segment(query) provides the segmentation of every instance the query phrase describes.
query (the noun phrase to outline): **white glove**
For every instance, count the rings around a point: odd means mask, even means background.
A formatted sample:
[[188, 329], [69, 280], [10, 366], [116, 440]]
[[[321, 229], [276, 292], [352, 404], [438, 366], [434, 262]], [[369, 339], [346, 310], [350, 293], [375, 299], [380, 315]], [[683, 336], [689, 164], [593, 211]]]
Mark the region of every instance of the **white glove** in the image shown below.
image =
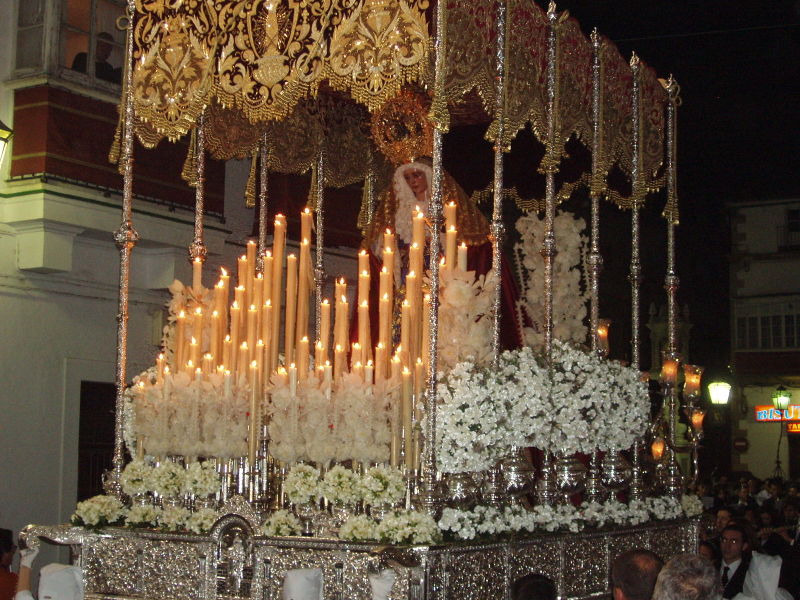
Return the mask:
[[31, 568], [32, 564], [39, 552], [39, 547], [34, 548], [28, 548], [20, 550], [20, 567], [26, 567]]

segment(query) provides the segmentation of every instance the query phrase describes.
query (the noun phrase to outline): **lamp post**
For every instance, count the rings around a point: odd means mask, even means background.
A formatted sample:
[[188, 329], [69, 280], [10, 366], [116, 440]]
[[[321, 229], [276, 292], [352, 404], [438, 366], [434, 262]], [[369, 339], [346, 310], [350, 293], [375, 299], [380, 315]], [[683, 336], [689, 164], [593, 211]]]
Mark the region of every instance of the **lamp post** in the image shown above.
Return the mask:
[[725, 413], [725, 406], [729, 403], [732, 387], [728, 381], [718, 379], [710, 382], [707, 386], [708, 393], [713, 410], [711, 416], [716, 423], [722, 427], [722, 433], [715, 434], [721, 436], [716, 444], [712, 444], [716, 447], [715, 456], [715, 463], [714, 470], [722, 468], [723, 461], [729, 453], [728, 446], [730, 444], [727, 427], [729, 426]]
[[[784, 411], [788, 408], [791, 401], [791, 393], [783, 385], [779, 385], [772, 396], [773, 405], [779, 410]], [[779, 432], [779, 436], [776, 453], [775, 469], [772, 477], [784, 479], [785, 474], [781, 466], [780, 453], [781, 444], [785, 425], [782, 419], [779, 423], [780, 428]]]
[[14, 133], [12, 129], [0, 120], [0, 167], [2, 163], [6, 149], [10, 143], [12, 136], [13, 138]]
[[724, 406], [728, 404], [730, 397], [731, 387], [730, 383], [723, 381], [716, 381], [709, 383], [707, 387], [712, 405], [719, 406]]

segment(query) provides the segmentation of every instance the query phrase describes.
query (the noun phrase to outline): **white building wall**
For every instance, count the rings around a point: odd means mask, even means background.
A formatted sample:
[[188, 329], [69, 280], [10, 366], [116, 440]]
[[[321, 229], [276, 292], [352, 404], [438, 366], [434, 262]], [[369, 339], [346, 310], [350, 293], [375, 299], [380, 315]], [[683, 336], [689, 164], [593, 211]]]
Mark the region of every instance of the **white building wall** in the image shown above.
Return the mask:
[[[738, 425], [739, 431], [734, 430], [734, 437], [745, 437], [748, 441], [749, 447], [746, 452], [738, 453], [738, 458], [741, 469], [748, 470], [754, 475], [761, 479], [772, 477], [775, 471], [779, 437], [783, 431], [779, 455], [785, 476], [789, 476], [789, 447], [785, 423], [768, 423], [756, 421], [754, 407], [758, 405], [772, 405], [772, 396], [776, 387], [766, 386], [746, 386], [742, 391], [743, 400], [747, 403], [748, 410], [746, 415], [740, 419]], [[800, 398], [800, 389], [793, 389], [793, 396], [796, 403]], [[728, 409], [738, 408], [738, 405], [729, 405]]]

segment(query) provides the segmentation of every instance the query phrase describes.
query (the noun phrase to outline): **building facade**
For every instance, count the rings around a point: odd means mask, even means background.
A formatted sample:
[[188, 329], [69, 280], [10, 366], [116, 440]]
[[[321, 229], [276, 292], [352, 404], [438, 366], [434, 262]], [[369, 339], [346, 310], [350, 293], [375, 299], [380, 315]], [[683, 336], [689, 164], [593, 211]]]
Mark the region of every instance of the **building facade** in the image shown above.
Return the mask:
[[735, 379], [734, 401], [730, 407], [733, 425], [733, 470], [748, 470], [761, 478], [771, 476], [782, 470], [784, 477], [800, 478], [800, 435], [785, 423], [756, 421], [755, 407], [770, 405], [777, 388], [782, 386], [793, 395], [792, 404], [800, 403], [800, 199], [735, 203], [730, 206], [732, 243], [731, 248], [731, 319], [732, 363]]
[[[56, 523], [68, 520], [78, 499], [96, 486], [113, 444], [107, 428], [112, 417], [116, 361], [119, 266], [119, 252], [112, 235], [121, 223], [122, 176], [108, 157], [118, 128], [124, 46], [125, 2], [118, 0], [16, 0], [0, 3], [0, 120], [14, 128], [14, 136], [0, 166], [0, 315], [0, 405], [5, 416], [0, 421], [1, 480], [5, 482], [0, 500], [0, 526], [17, 530], [29, 523]], [[189, 144], [181, 140], [175, 144], [163, 142], [152, 151], [135, 145], [134, 225], [141, 237], [132, 254], [128, 360], [128, 378], [153, 364], [162, 334], [169, 285], [176, 279], [191, 281], [187, 249], [193, 238], [195, 192], [180, 177]], [[205, 236], [209, 257], [204, 269], [204, 285], [212, 286], [220, 266], [232, 267], [254, 229], [254, 211], [243, 202], [250, 162], [207, 162]], [[308, 178], [279, 177], [270, 185], [276, 207], [287, 212], [291, 241], [307, 196]], [[332, 248], [326, 252], [326, 272], [355, 279], [355, 248]], [[353, 232], [360, 195], [358, 191], [353, 216]], [[331, 245], [338, 243], [334, 235], [327, 237]]]

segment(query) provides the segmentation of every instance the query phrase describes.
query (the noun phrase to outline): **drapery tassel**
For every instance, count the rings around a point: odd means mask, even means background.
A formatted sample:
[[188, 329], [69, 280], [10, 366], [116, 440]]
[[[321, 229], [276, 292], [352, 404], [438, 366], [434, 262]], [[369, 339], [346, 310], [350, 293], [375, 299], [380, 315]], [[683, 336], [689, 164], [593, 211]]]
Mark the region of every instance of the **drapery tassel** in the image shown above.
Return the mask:
[[362, 192], [361, 206], [357, 221], [357, 227], [362, 231], [362, 236], [366, 236], [367, 230], [371, 223], [372, 212], [371, 208], [373, 187], [373, 178], [368, 175], [364, 181]]
[[316, 164], [314, 164], [311, 169], [311, 179], [308, 197], [307, 205], [310, 210], [315, 211], [316, 209], [318, 200], [317, 191], [318, 184], [317, 183], [318, 173]]
[[[117, 165], [119, 173], [123, 175], [124, 168], [120, 160], [121, 154], [122, 121], [121, 117], [117, 123], [113, 139], [108, 156], [109, 163]], [[120, 114], [124, 114], [124, 112]]]
[[255, 207], [256, 203], [256, 178], [258, 154], [256, 151], [252, 156], [250, 169], [245, 191], [245, 200], [246, 206], [250, 208]]
[[197, 142], [196, 128], [192, 128], [187, 155], [187, 156], [184, 162], [181, 174], [182, 179], [187, 182], [189, 186], [196, 187], [197, 183], [197, 148], [196, 150]]

